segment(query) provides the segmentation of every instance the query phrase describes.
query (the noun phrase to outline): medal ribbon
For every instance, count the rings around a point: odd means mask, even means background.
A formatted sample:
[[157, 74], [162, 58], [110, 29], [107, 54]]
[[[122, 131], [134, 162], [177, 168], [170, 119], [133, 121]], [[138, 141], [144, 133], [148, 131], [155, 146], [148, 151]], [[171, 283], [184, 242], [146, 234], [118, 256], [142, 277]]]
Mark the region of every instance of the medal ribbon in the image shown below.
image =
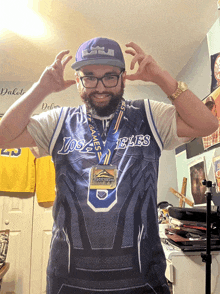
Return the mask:
[[113, 154], [114, 150], [116, 146], [119, 135], [119, 131], [121, 122], [124, 114], [125, 108], [125, 101], [123, 100], [119, 105], [117, 109], [110, 127], [106, 141], [105, 147], [104, 145], [101, 136], [93, 119], [91, 113], [87, 113], [87, 117], [89, 125], [89, 126], [92, 136], [94, 148], [98, 162], [98, 164], [103, 165], [109, 165], [111, 161]]

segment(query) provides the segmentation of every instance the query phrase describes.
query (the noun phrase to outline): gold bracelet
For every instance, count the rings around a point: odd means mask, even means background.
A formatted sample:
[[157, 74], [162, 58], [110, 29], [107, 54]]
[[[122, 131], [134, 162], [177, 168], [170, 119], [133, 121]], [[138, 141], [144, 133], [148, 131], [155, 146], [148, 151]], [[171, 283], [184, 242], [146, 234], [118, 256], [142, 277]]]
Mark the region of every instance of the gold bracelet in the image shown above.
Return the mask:
[[172, 101], [174, 101], [178, 96], [179, 98], [179, 95], [188, 89], [188, 85], [187, 87], [186, 83], [179, 81], [178, 82], [178, 86], [176, 90], [173, 94], [168, 96], [168, 98]]

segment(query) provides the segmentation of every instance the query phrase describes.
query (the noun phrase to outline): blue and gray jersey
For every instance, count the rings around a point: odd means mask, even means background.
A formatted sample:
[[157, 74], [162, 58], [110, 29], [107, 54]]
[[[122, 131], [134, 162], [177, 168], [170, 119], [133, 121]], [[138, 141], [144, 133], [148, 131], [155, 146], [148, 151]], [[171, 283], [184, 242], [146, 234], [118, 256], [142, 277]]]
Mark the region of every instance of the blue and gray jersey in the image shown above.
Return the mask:
[[90, 183], [90, 169], [98, 164], [86, 115], [81, 106], [77, 108], [69, 108], [62, 112], [50, 144], [50, 149], [52, 154], [56, 172], [57, 194], [53, 212], [54, 222], [50, 256], [48, 266], [48, 276], [54, 275], [59, 278], [65, 278], [66, 282], [61, 293], [119, 293], [123, 294], [146, 293], [169, 293], [164, 274], [166, 263], [158, 232], [157, 209], [157, 185], [159, 158], [163, 146], [153, 121], [150, 105], [145, 112], [144, 101], [126, 101], [126, 108], [121, 126], [119, 137], [113, 155], [111, 164], [117, 167], [118, 173], [116, 194], [111, 195], [107, 193], [102, 198], [98, 193], [96, 198], [90, 199], [89, 195]]

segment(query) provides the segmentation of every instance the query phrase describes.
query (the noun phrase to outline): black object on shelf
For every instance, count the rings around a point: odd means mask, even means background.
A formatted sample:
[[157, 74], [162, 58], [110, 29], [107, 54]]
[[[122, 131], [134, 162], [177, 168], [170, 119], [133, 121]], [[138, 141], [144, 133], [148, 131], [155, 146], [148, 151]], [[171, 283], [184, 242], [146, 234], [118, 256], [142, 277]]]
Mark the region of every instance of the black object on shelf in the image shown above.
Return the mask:
[[211, 190], [213, 185], [212, 186], [212, 181], [209, 181], [203, 180], [203, 185], [205, 185], [207, 189], [206, 190], [206, 200], [207, 204], [206, 215], [206, 224], [207, 228], [206, 233], [206, 253], [201, 253], [202, 261], [206, 263], [206, 294], [210, 294], [211, 292], [211, 265], [212, 261], [211, 248], [211, 206], [212, 194]]

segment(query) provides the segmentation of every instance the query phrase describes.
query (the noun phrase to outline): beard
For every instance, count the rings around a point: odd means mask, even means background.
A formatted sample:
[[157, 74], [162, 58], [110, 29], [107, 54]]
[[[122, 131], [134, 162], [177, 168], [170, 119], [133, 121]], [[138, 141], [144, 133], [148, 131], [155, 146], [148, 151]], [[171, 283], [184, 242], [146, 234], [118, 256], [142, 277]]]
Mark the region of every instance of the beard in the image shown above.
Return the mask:
[[91, 111], [91, 110], [95, 112], [95, 114], [96, 114], [101, 117], [108, 116], [115, 112], [116, 111], [119, 104], [123, 99], [124, 90], [124, 86], [123, 82], [122, 82], [120, 91], [116, 94], [113, 93], [109, 91], [105, 91], [101, 93], [101, 94], [109, 95], [110, 99], [110, 100], [107, 105], [103, 106], [98, 106], [94, 103], [92, 99], [93, 95], [100, 94], [98, 91], [91, 92], [90, 94], [86, 94], [86, 93], [81, 91], [80, 95], [88, 110]]

